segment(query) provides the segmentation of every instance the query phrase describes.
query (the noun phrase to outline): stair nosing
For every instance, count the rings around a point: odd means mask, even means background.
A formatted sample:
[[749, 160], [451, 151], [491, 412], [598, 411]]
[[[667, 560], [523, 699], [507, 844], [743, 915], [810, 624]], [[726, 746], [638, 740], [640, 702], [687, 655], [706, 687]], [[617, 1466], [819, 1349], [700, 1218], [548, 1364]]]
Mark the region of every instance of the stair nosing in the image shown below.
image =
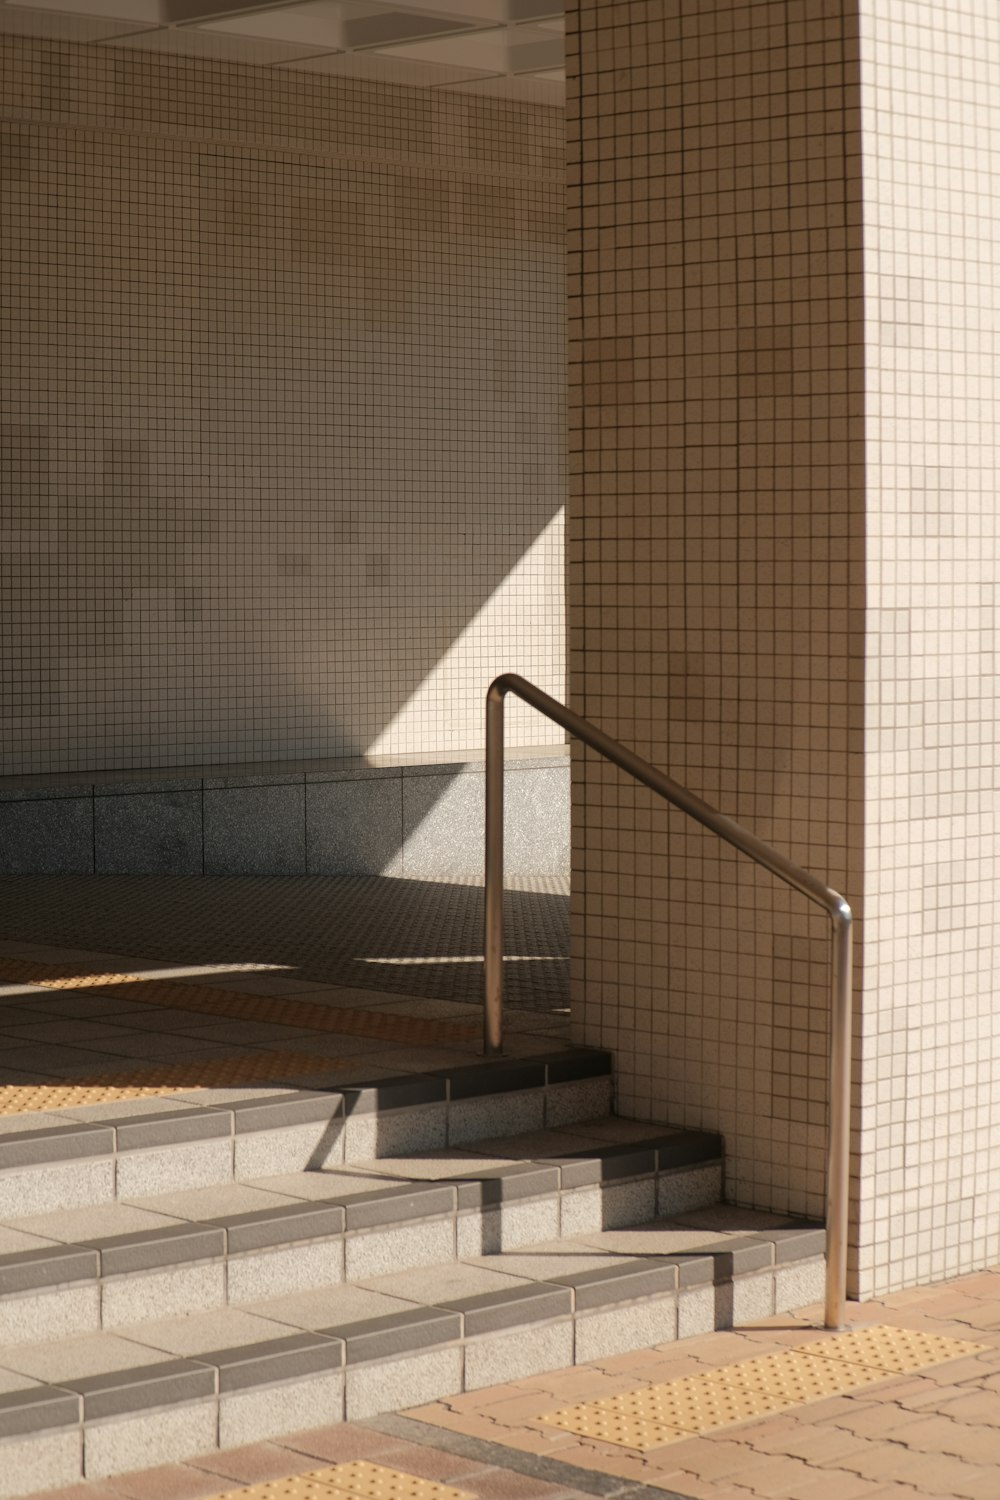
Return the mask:
[[[696, 1163], [659, 1171], [656, 1151], [650, 1152], [652, 1166], [628, 1177], [597, 1176], [582, 1184], [572, 1179], [564, 1185], [563, 1162], [575, 1163], [577, 1157], [517, 1161], [461, 1176], [392, 1183], [368, 1193], [299, 1200], [249, 1213], [183, 1220], [132, 1233], [89, 1238], [0, 1256], [0, 1287], [6, 1275], [16, 1277], [21, 1284], [0, 1293], [0, 1306], [7, 1298], [55, 1291], [66, 1285], [93, 1280], [102, 1282], [212, 1261], [230, 1262], [309, 1244], [397, 1229], [439, 1218], [453, 1218], [551, 1198], [561, 1200], [593, 1187], [608, 1189], [650, 1179], [656, 1187], [662, 1178], [722, 1162], [712, 1137], [704, 1137], [705, 1155]], [[595, 1150], [579, 1153], [584, 1161], [598, 1169], [616, 1154], [617, 1144], [595, 1140]], [[93, 1255], [92, 1272], [52, 1281], [51, 1265], [76, 1260], [75, 1272], [83, 1270], [82, 1256]], [[287, 1223], [290, 1234], [249, 1243], [257, 1231]], [[481, 1191], [483, 1182], [499, 1186], [494, 1201]], [[413, 1205], [409, 1217], [399, 1215], [400, 1204]], [[537, 1191], [518, 1191], [520, 1184], [537, 1183]], [[309, 1225], [309, 1233], [294, 1234], [296, 1224]], [[30, 1281], [32, 1267], [37, 1267], [37, 1281]], [[516, 1190], [505, 1194], [507, 1184]]]
[[[452, 1346], [465, 1346], [541, 1324], [572, 1325], [613, 1307], [676, 1300], [696, 1287], [682, 1282], [678, 1263], [684, 1256], [640, 1257], [624, 1263], [620, 1274], [604, 1274], [588, 1283], [588, 1273], [525, 1281], [521, 1287], [434, 1303], [416, 1303], [388, 1315], [317, 1329], [289, 1326], [279, 1337], [249, 1345], [234, 1345], [182, 1356], [165, 1353], [162, 1359], [93, 1376], [42, 1381], [0, 1396], [0, 1440], [17, 1436], [42, 1437], [48, 1432], [142, 1414], [169, 1405], [186, 1406], [251, 1390], [292, 1383], [325, 1373], [344, 1373]], [[824, 1232], [810, 1226], [785, 1231], [785, 1244], [802, 1244], [801, 1263], [816, 1262], [815, 1237]], [[772, 1249], [771, 1262], [733, 1275], [732, 1282], [774, 1274], [790, 1261], [779, 1262], [765, 1228], [758, 1237]], [[541, 1315], [491, 1321], [489, 1314], [508, 1306], [530, 1312], [532, 1301], [541, 1307]], [[650, 1271], [663, 1273], [663, 1281], [636, 1295], [635, 1281]], [[619, 1296], [591, 1297], [584, 1288], [601, 1286], [613, 1291], [617, 1282]], [[224, 1375], [224, 1371], [238, 1372], [241, 1365], [257, 1378]], [[177, 1399], [161, 1399], [179, 1386], [185, 1393]], [[127, 1335], [137, 1342], [143, 1325], [136, 1324]], [[691, 1257], [711, 1259], [711, 1251], [692, 1250]], [[47, 1409], [54, 1420], [43, 1421]], [[711, 1277], [697, 1284], [712, 1285]]]
[[[209, 1139], [232, 1138], [329, 1120], [345, 1124], [353, 1117], [403, 1113], [431, 1106], [463, 1103], [469, 1098], [503, 1097], [510, 1089], [488, 1087], [491, 1071], [502, 1080], [514, 1060], [470, 1062], [434, 1072], [375, 1077], [368, 1082], [312, 1090], [297, 1089], [278, 1094], [264, 1094], [224, 1105], [179, 1103], [176, 1110], [125, 1115], [109, 1121], [66, 1120], [65, 1124], [0, 1134], [0, 1184], [6, 1175], [83, 1159], [111, 1157], [134, 1151], [163, 1149]], [[538, 1074], [528, 1086], [548, 1089], [597, 1077], [611, 1077], [611, 1055], [603, 1050], [568, 1049], [541, 1060], [530, 1059], [530, 1067]], [[379, 1090], [419, 1092], [422, 1086], [428, 1097], [379, 1107]], [[465, 1092], [465, 1081], [473, 1075], [487, 1084], [474, 1096]], [[453, 1097], [451, 1078], [457, 1077], [462, 1087]], [[562, 1076], [549, 1080], [550, 1067], [556, 1067]]]

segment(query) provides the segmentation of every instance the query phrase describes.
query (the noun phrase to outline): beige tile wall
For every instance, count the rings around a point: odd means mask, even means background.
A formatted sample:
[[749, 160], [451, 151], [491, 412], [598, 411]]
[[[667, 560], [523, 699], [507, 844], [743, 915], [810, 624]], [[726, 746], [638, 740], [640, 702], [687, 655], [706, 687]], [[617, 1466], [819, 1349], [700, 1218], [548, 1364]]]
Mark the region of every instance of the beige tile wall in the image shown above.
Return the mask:
[[[378, 753], [454, 753], [481, 743], [482, 693], [495, 671], [517, 667], [562, 693], [562, 506], [564, 490], [563, 126], [561, 112], [543, 107], [256, 68], [10, 37], [0, 39], [1, 302], [0, 432], [3, 767], [9, 773]], [[518, 716], [511, 736], [529, 744], [558, 737], [543, 720]]]
[[[574, 706], [861, 904], [864, 536], [861, 194], [856, 18], [846, 0], [577, 0], [568, 7], [570, 87], [570, 666]], [[573, 941], [577, 1036], [617, 1049], [619, 1106], [627, 1114], [723, 1130], [727, 1144], [727, 1193], [735, 1202], [822, 1216], [826, 1142], [827, 919], [604, 765], [582, 755], [575, 762]]]
[[864, 0], [861, 6], [866, 297], [868, 578], [866, 712], [866, 912], [861, 1230], [863, 1291], [872, 1293], [956, 1274], [1000, 1260], [1000, 1009], [997, 1002], [998, 743], [1000, 739], [1000, 688], [996, 652], [1000, 575], [997, 414], [1000, 212], [1000, 12], [993, 0], [908, 1], [890, 5]]

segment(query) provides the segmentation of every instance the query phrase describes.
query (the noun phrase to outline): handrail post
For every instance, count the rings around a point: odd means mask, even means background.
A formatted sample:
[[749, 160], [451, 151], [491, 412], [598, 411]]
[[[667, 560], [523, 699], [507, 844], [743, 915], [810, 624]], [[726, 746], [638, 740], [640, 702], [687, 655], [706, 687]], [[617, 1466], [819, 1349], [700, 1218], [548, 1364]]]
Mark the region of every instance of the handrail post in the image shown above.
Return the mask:
[[503, 838], [504, 830], [504, 706], [505, 690], [496, 681], [489, 690], [486, 706], [485, 825], [485, 888], [484, 892], [485, 924], [484, 960], [485, 997], [484, 1012], [484, 1054], [489, 1057], [502, 1054], [503, 1034], [503, 896], [504, 874]]
[[830, 1082], [830, 1113], [828, 1133], [825, 1327], [829, 1329], [841, 1329], [845, 1325], [847, 1260], [849, 1224], [850, 1092], [852, 1042], [852, 914], [847, 902], [841, 901], [839, 908], [831, 911], [832, 935]]

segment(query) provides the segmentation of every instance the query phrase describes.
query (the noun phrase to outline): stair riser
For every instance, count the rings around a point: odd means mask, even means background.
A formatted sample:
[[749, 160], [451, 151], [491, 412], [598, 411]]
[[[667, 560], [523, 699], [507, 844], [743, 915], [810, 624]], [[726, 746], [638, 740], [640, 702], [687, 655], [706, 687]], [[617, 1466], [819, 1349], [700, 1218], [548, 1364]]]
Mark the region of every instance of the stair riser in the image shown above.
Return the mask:
[[[467, 1145], [494, 1135], [566, 1126], [601, 1115], [611, 1107], [611, 1077], [602, 1076], [497, 1095], [345, 1116], [338, 1097], [303, 1104], [300, 1113], [323, 1111], [321, 1117], [284, 1124], [275, 1129], [246, 1129], [247, 1122], [224, 1112], [214, 1112], [212, 1120], [183, 1120], [177, 1129], [217, 1129], [207, 1139], [177, 1141], [148, 1148], [121, 1146], [110, 1127], [80, 1144], [102, 1148], [100, 1153], [0, 1170], [0, 1221], [196, 1188], [251, 1181], [263, 1177]], [[171, 1125], [161, 1116], [160, 1133], [167, 1133]], [[153, 1115], [148, 1135], [160, 1124]]]
[[[216, 1392], [197, 1399], [46, 1429], [0, 1441], [0, 1500], [185, 1458], [216, 1449], [260, 1441], [292, 1430], [344, 1420], [360, 1420], [505, 1381], [513, 1380], [745, 1323], [805, 1305], [823, 1296], [824, 1261], [814, 1257], [710, 1284], [591, 1309], [420, 1350], [242, 1390]], [[11, 1428], [0, 1409], [0, 1430]]]
[[708, 1161], [692, 1166], [514, 1200], [479, 1210], [461, 1211], [302, 1241], [281, 1243], [250, 1254], [227, 1253], [120, 1275], [101, 1275], [0, 1297], [0, 1347], [115, 1328], [142, 1321], [154, 1307], [159, 1318], [185, 1315], [321, 1287], [517, 1248], [557, 1238], [647, 1223], [654, 1218], [685, 1212], [715, 1204], [721, 1196], [722, 1162]]

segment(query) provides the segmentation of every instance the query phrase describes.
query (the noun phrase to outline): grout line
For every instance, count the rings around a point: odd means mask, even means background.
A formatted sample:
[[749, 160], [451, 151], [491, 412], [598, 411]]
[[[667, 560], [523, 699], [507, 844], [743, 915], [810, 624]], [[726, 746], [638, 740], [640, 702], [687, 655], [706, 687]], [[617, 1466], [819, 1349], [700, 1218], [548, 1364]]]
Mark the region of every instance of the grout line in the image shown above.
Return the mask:
[[675, 1491], [628, 1482], [602, 1471], [574, 1467], [546, 1455], [533, 1454], [429, 1424], [401, 1414], [388, 1414], [353, 1424], [426, 1447], [443, 1450], [457, 1456], [515, 1472], [606, 1500], [695, 1500], [691, 1496]]

